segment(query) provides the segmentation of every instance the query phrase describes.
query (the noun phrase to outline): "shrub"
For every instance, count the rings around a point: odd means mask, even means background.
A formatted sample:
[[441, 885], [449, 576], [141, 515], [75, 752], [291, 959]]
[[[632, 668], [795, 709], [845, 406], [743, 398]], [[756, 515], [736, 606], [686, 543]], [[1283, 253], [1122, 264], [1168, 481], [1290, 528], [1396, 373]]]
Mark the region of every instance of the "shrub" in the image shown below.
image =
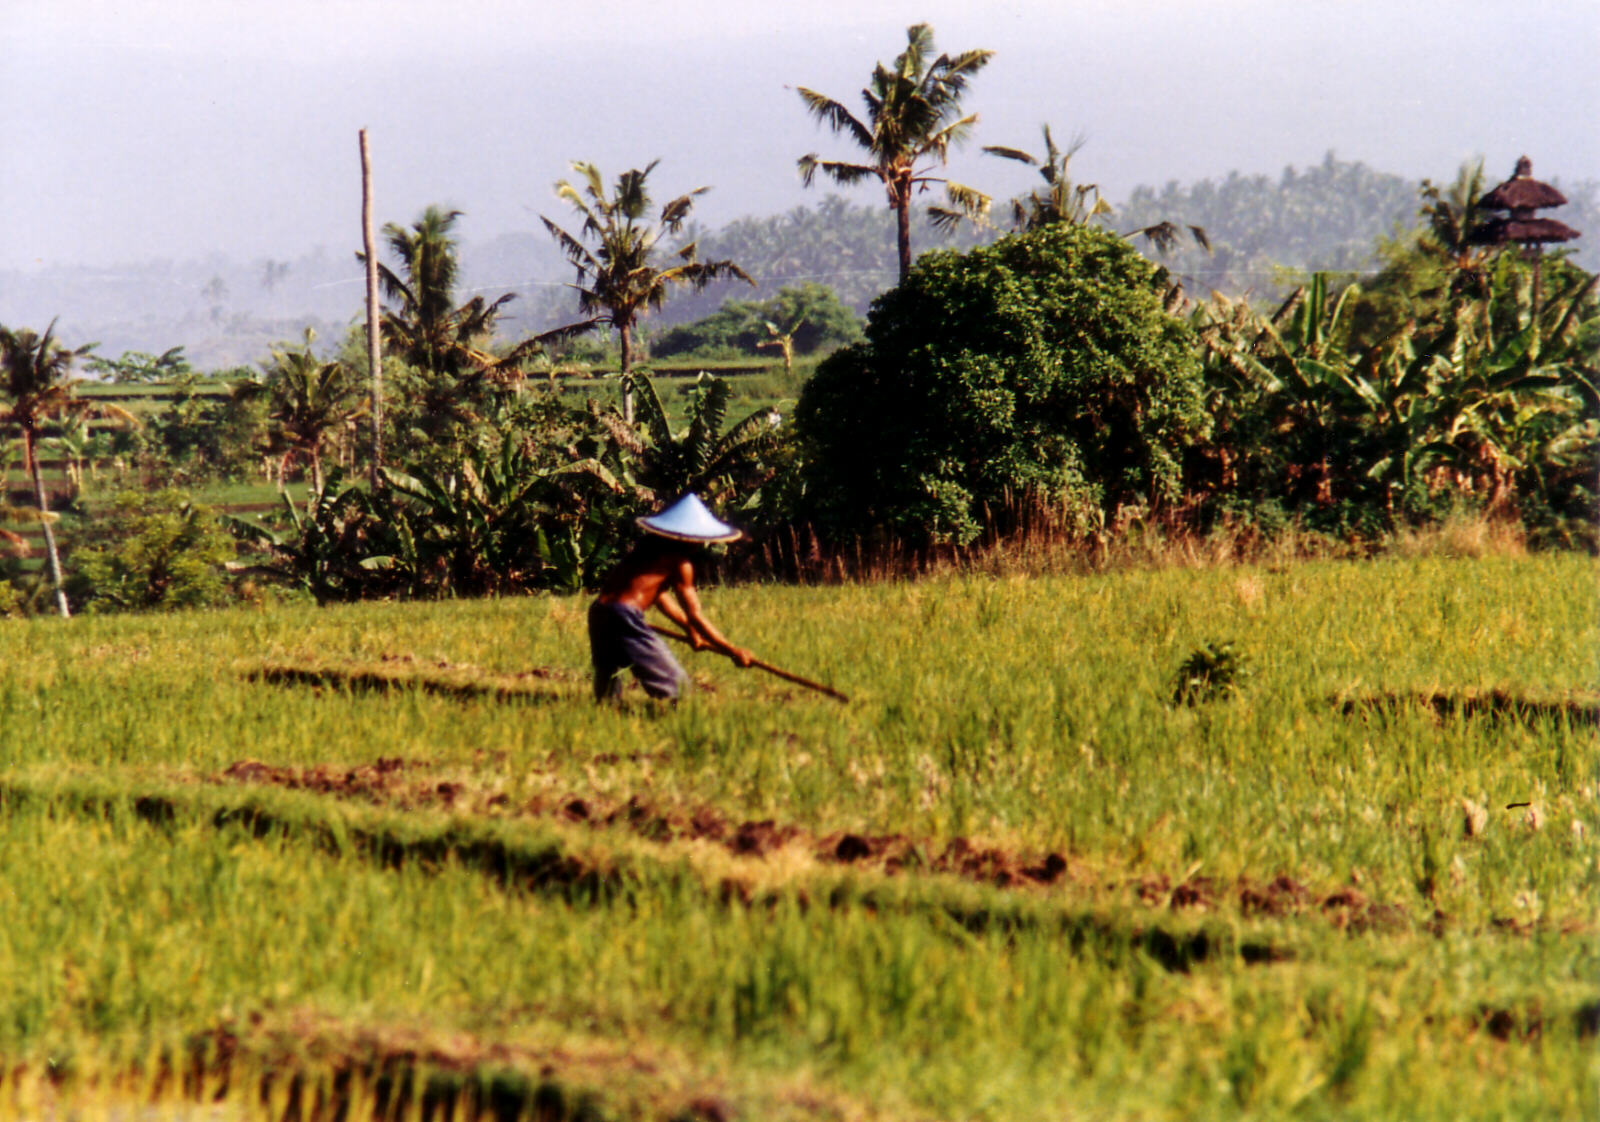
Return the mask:
[[824, 360], [802, 394], [795, 418], [806, 445], [806, 487], [815, 514], [826, 529], [860, 535], [880, 526], [913, 539], [967, 542], [976, 536], [985, 510], [1026, 491], [1069, 500], [1097, 518], [1131, 502], [1155, 506], [1179, 495], [1181, 447], [1205, 430], [1201, 383], [1192, 330], [1164, 311], [1162, 275], [1123, 240], [1100, 229], [1058, 224], [964, 253], [945, 251], [924, 255], [905, 283], [874, 302], [864, 341]]
[[1194, 705], [1237, 694], [1240, 682], [1249, 675], [1246, 662], [1242, 654], [1229, 641], [1205, 643], [1187, 656], [1174, 674], [1171, 700], [1173, 705]]
[[185, 493], [174, 489], [151, 493], [125, 493], [115, 498], [108, 525], [98, 531], [98, 545], [76, 551], [72, 557], [74, 576], [71, 586], [72, 595], [91, 612], [187, 608], [220, 605], [230, 598], [224, 565], [236, 555], [232, 538], [220, 526], [208, 508], [193, 504]]

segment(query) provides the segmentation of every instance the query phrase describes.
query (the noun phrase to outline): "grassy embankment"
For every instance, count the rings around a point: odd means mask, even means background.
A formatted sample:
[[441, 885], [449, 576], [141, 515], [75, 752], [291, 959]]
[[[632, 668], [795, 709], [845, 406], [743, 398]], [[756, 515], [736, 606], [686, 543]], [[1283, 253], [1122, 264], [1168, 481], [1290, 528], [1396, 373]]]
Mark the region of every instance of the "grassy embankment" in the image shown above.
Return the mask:
[[[282, 1111], [297, 1087], [396, 1106], [395, 1088], [475, 1086], [489, 1100], [580, 1117], [1131, 1117], [1506, 1118], [1591, 1116], [1597, 1090], [1595, 660], [1594, 563], [1568, 556], [1147, 572], [1029, 580], [951, 579], [863, 586], [712, 590], [709, 610], [757, 651], [852, 693], [847, 707], [703, 655], [690, 663], [703, 688], [677, 711], [597, 710], [586, 701], [583, 604], [568, 598], [0, 624], [0, 946], [0, 1103], [96, 1102], [181, 1093], [160, 1058], [194, 1054], [192, 1093], [225, 1091], [235, 1109]], [[1189, 708], [1168, 704], [1173, 668], [1203, 640], [1233, 639], [1253, 666], [1238, 697]]]

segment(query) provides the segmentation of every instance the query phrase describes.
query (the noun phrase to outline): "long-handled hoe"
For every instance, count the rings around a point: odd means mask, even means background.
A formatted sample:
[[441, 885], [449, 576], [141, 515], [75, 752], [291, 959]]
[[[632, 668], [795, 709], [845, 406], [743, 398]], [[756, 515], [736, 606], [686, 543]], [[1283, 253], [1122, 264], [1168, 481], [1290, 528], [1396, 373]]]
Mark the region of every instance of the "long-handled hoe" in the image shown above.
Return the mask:
[[[824, 694], [841, 702], [848, 703], [849, 699], [846, 695], [831, 687], [785, 670], [759, 659], [752, 658], [751, 665], [790, 682], [800, 685]], [[663, 636], [687, 645], [694, 646], [688, 636], [679, 631], [651, 624], [652, 629]]]

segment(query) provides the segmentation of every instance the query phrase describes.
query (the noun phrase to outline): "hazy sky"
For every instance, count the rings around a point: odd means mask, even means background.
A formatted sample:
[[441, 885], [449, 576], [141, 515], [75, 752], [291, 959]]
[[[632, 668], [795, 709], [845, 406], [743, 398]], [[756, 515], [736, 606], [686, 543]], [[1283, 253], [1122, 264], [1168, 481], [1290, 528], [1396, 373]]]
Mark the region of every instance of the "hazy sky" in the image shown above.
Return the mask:
[[[538, 213], [563, 214], [550, 189], [574, 158], [593, 160], [610, 175], [660, 156], [658, 195], [712, 184], [697, 213], [708, 225], [806, 203], [793, 164], [807, 150], [849, 158], [851, 150], [808, 120], [792, 87], [806, 84], [854, 105], [874, 62], [899, 53], [908, 23], [932, 22], [941, 49], [992, 48], [996, 57], [974, 82], [967, 104], [982, 117], [974, 145], [952, 164], [956, 177], [1003, 194], [1024, 186], [1026, 169], [975, 153], [981, 143], [1037, 148], [1039, 124], [1048, 121], [1059, 138], [1087, 137], [1073, 169], [1115, 201], [1136, 185], [1315, 164], [1327, 151], [1407, 176], [1449, 178], [1462, 160], [1481, 153], [1497, 180], [1526, 152], [1542, 177], [1600, 178], [1600, 0], [1189, 0], [795, 0], [590, 0], [586, 3], [500, 0], [0, 0], [0, 129], [9, 150], [0, 167], [0, 201], [7, 219], [0, 267], [194, 257], [216, 250], [238, 257], [292, 258], [320, 244], [343, 254], [360, 245], [357, 129], [371, 130], [380, 221], [409, 221], [430, 201], [460, 207], [469, 241], [536, 227]], [[876, 202], [875, 189], [861, 185], [850, 197]]]

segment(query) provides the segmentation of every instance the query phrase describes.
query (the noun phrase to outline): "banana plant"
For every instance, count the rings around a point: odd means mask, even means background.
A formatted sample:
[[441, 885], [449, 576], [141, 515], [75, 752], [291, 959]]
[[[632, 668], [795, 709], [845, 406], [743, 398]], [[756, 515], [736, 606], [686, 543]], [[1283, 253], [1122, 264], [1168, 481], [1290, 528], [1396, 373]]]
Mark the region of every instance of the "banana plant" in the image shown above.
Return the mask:
[[470, 446], [446, 469], [383, 469], [381, 474], [389, 497], [398, 503], [398, 520], [408, 528], [409, 553], [394, 560], [411, 572], [434, 573], [447, 593], [470, 594], [530, 587], [569, 587], [590, 579], [603, 561], [591, 527], [600, 498], [621, 494], [626, 488], [600, 460], [575, 453], [570, 459], [542, 462], [534, 442], [507, 435], [491, 446]]
[[778, 415], [772, 409], [757, 409], [724, 431], [731, 390], [725, 380], [702, 373], [691, 388], [687, 426], [675, 431], [650, 380], [630, 375], [639, 421], [646, 438], [638, 444], [640, 465], [635, 475], [655, 504], [671, 501], [692, 490], [712, 506], [737, 507], [748, 501], [775, 474], [770, 460], [781, 444]]
[[408, 591], [393, 559], [405, 553], [403, 540], [409, 529], [381, 497], [357, 485], [345, 485], [341, 468], [330, 469], [323, 489], [310, 491], [302, 508], [288, 493], [281, 494], [277, 525], [234, 515], [222, 515], [224, 525], [248, 547], [265, 556], [261, 561], [243, 567], [307, 591], [319, 604]]
[[1203, 343], [1224, 486], [1273, 489], [1286, 498], [1326, 506], [1340, 501], [1377, 502], [1392, 519], [1401, 496], [1422, 497], [1443, 487], [1477, 495], [1493, 510], [1520, 489], [1545, 493], [1553, 480], [1570, 487], [1594, 445], [1599, 399], [1584, 340], [1592, 337], [1594, 277], [1583, 281], [1512, 335], [1496, 338], [1480, 330], [1480, 314], [1463, 295], [1449, 314], [1426, 324], [1407, 321], [1367, 348], [1350, 348], [1350, 312], [1360, 295], [1353, 285], [1334, 297], [1320, 274], [1267, 317], [1258, 316], [1243, 304], [1216, 298], [1192, 318]]

